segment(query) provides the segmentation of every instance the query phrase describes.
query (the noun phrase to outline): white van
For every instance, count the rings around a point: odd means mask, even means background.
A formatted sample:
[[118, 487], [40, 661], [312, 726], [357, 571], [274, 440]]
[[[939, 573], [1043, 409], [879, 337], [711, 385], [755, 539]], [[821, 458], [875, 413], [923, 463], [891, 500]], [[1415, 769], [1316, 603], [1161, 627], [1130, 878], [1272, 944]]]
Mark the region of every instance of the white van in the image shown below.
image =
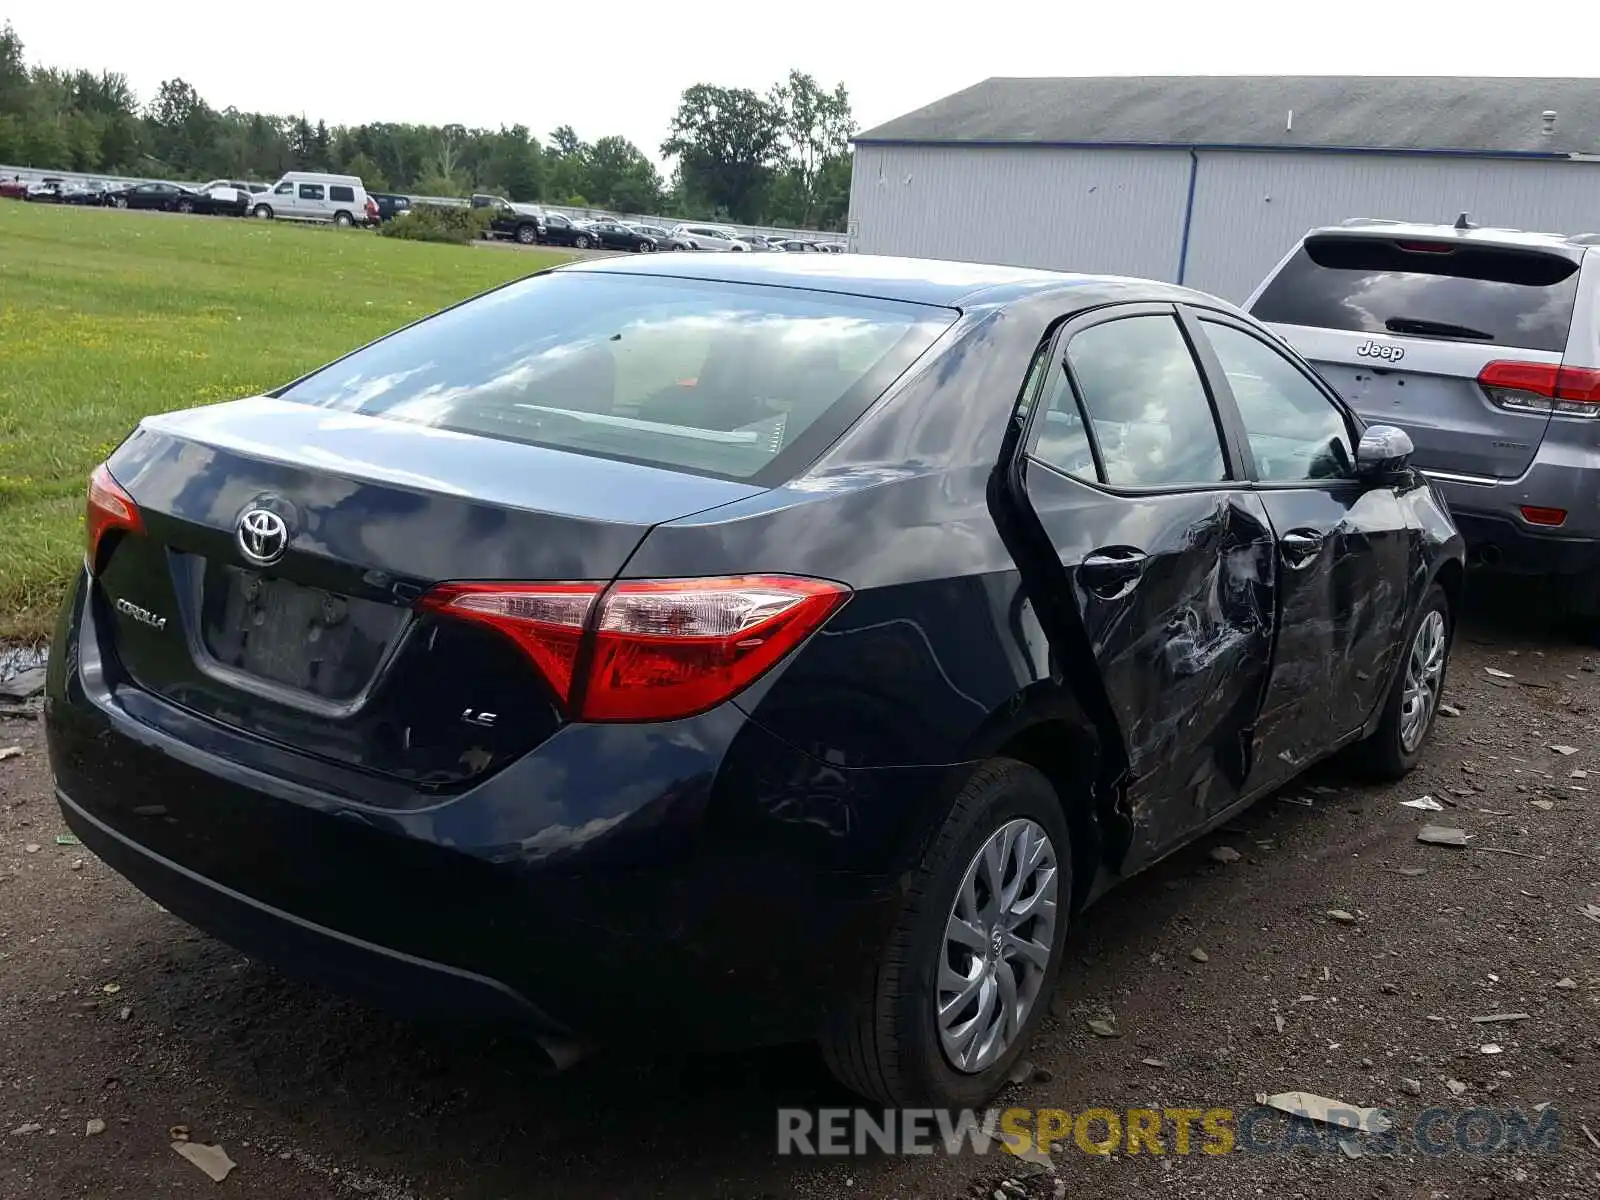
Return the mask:
[[306, 172], [291, 172], [286, 174], [266, 193], [253, 197], [252, 216], [263, 219], [277, 218], [330, 223], [343, 227], [364, 224], [368, 214], [368, 196], [360, 178], [353, 176]]

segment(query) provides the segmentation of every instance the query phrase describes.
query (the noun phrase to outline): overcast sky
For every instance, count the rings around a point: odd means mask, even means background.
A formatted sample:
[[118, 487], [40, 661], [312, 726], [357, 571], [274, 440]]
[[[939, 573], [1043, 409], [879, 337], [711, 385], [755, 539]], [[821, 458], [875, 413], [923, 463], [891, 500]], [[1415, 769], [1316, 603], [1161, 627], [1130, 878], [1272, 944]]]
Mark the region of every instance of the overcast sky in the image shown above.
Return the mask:
[[[497, 0], [491, 3], [342, 2], [312, 5], [180, 0], [0, 0], [0, 18], [13, 22], [31, 63], [121, 71], [145, 101], [163, 79], [181, 75], [212, 104], [345, 123], [385, 120], [492, 127], [522, 122], [540, 136], [568, 123], [587, 141], [615, 132], [656, 158], [681, 90], [697, 81], [765, 89], [795, 66], [827, 85], [844, 82], [860, 126], [868, 128], [992, 75], [1194, 74], [1582, 74], [1586, 69], [1547, 35], [1518, 39], [1490, 35], [1461, 0], [1312, 10], [1275, 0], [1215, 0], [1207, 6], [1150, 0], [1108, 5], [1028, 0], [794, 3], [763, 8], [739, 3], [576, 3], [571, 0]], [[1537, 7], [1543, 29], [1569, 28], [1582, 44], [1588, 9], [1570, 0], [1552, 0]], [[439, 13], [471, 15], [473, 26], [448, 29]]]

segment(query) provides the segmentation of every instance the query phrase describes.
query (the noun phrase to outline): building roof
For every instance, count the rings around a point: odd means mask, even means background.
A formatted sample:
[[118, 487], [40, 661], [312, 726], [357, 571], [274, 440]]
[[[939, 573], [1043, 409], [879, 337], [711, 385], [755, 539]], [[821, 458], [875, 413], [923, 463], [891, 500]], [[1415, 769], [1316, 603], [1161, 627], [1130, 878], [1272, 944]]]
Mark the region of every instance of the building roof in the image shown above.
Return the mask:
[[[1600, 80], [1571, 78], [1367, 77], [1315, 76], [1178, 76], [1158, 77], [992, 78], [855, 136], [856, 143], [1012, 143], [1147, 146], [1192, 146], [1558, 155], [1600, 151]], [[1544, 112], [1555, 112], [1554, 131], [1545, 133]]]

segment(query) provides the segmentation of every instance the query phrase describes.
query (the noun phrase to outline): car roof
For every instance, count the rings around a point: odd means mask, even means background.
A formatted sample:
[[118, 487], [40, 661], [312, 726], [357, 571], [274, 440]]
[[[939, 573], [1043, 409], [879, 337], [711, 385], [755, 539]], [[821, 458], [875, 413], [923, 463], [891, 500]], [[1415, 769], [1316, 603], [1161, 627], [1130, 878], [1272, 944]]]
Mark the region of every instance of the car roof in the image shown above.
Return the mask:
[[1403, 222], [1376, 218], [1351, 218], [1338, 225], [1322, 227], [1310, 231], [1305, 237], [1323, 237], [1437, 239], [1479, 245], [1539, 249], [1580, 250], [1600, 243], [1600, 234], [1586, 233], [1572, 235], [1498, 227], [1472, 226], [1462, 229], [1452, 224]]
[[1233, 306], [1186, 288], [1151, 280], [1056, 272], [1020, 267], [857, 254], [792, 256], [720, 254], [596, 259], [565, 264], [557, 271], [650, 275], [734, 283], [764, 284], [876, 297], [904, 302], [958, 308], [978, 303], [998, 304], [1052, 292], [1074, 292], [1074, 310], [1114, 301], [1195, 302], [1236, 311]]

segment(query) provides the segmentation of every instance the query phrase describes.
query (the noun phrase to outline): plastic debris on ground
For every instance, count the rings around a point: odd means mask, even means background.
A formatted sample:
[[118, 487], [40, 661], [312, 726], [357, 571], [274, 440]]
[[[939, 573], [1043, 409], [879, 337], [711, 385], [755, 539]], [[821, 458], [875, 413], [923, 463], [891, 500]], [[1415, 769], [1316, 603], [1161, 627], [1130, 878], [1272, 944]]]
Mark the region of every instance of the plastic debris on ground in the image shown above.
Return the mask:
[[1428, 844], [1455, 847], [1465, 847], [1469, 837], [1462, 829], [1433, 825], [1424, 825], [1416, 835], [1418, 841]]
[[237, 1165], [227, 1154], [221, 1146], [201, 1144], [189, 1141], [175, 1141], [170, 1144], [176, 1152], [189, 1161], [215, 1182], [221, 1183]]
[[1401, 806], [1425, 811], [1438, 812], [1444, 811], [1444, 806], [1430, 795], [1424, 795], [1416, 799], [1401, 802]]
[[1332, 1126], [1373, 1134], [1383, 1134], [1391, 1129], [1392, 1121], [1383, 1109], [1357, 1106], [1338, 1100], [1297, 1091], [1270, 1095], [1257, 1095], [1257, 1102], [1282, 1112]]

